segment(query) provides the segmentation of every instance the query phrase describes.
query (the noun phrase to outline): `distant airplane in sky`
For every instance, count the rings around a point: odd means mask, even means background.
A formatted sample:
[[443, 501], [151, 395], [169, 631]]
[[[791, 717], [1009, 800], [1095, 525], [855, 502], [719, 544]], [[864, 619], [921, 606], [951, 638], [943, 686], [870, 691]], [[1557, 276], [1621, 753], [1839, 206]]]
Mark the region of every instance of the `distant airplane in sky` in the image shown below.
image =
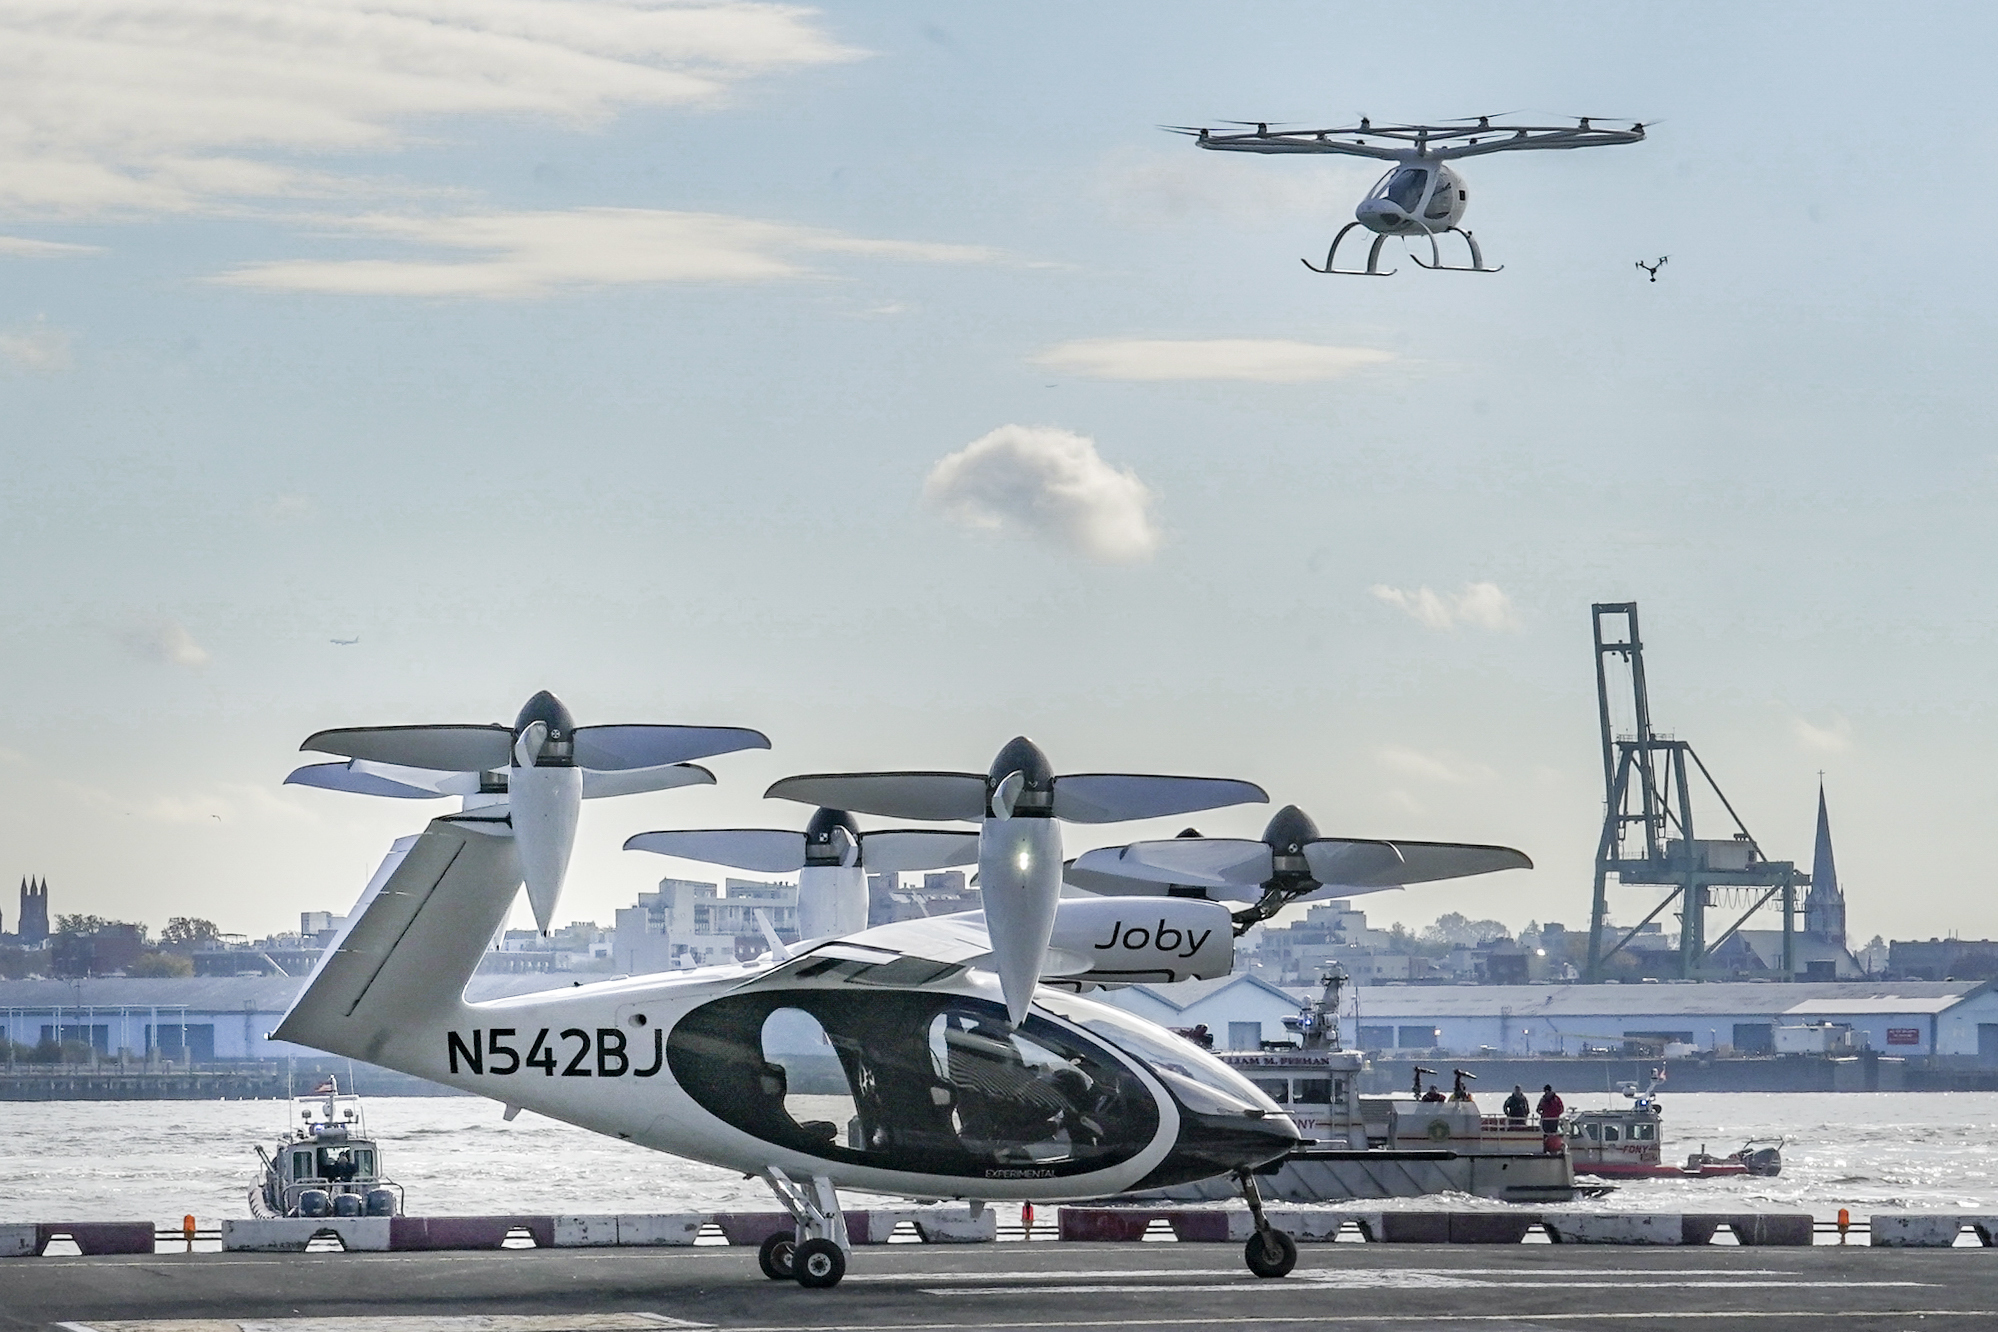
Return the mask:
[[336, 638], [329, 640], [331, 644], [344, 646], [358, 644], [360, 637], [356, 637], [344, 639]]

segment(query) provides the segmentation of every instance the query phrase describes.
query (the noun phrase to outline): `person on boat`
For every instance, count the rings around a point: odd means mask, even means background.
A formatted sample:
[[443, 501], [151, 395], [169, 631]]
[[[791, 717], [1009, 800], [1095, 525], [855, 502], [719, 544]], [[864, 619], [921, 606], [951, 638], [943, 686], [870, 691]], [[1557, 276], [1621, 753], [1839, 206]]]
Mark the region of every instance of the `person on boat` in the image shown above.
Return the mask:
[[1446, 1097], [1435, 1084], [1431, 1083], [1420, 1099], [1424, 1103], [1441, 1103], [1446, 1101]]
[[1524, 1128], [1531, 1110], [1531, 1106], [1523, 1091], [1523, 1086], [1516, 1084], [1513, 1091], [1503, 1104], [1503, 1111], [1511, 1128]]
[[1461, 1103], [1473, 1103], [1474, 1099], [1464, 1084], [1467, 1078], [1475, 1079], [1476, 1075], [1468, 1073], [1461, 1069], [1454, 1069], [1453, 1090], [1449, 1098], [1450, 1102]]
[[1554, 1090], [1550, 1084], [1546, 1084], [1536, 1109], [1542, 1123], [1543, 1133], [1552, 1134], [1558, 1132], [1559, 1122], [1565, 1111], [1565, 1105], [1562, 1099]]

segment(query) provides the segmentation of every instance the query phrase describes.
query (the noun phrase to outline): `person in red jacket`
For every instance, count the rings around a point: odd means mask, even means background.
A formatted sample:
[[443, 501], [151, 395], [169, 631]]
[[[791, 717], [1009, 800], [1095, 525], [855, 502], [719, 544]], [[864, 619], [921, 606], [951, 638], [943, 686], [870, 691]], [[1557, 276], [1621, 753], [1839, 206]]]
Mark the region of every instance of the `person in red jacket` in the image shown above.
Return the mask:
[[1546, 1084], [1537, 1105], [1537, 1112], [1541, 1120], [1544, 1134], [1553, 1134], [1558, 1131], [1560, 1118], [1565, 1113], [1565, 1105], [1562, 1099], [1554, 1090], [1550, 1084]]

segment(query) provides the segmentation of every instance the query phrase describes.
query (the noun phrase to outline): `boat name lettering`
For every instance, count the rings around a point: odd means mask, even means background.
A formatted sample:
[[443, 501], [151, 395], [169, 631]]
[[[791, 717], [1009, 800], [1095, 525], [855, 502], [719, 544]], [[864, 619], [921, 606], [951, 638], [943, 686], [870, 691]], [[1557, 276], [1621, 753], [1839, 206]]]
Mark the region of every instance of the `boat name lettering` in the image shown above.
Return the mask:
[[539, 1069], [544, 1076], [555, 1076], [558, 1061], [555, 1046], [563, 1042], [573, 1042], [577, 1047], [560, 1071], [564, 1077], [653, 1077], [663, 1066], [663, 1029], [654, 1029], [650, 1066], [634, 1068], [626, 1033], [614, 1027], [563, 1029], [551, 1039], [551, 1029], [543, 1027], [536, 1032], [524, 1058], [513, 1041], [521, 1032], [514, 1028], [470, 1029], [469, 1038], [454, 1029], [446, 1033], [448, 1071], [468, 1074], [509, 1076], [527, 1069]]
[[[1115, 922], [1106, 942], [1092, 946], [1097, 950], [1106, 950], [1121, 946], [1128, 950], [1136, 951], [1150, 947], [1186, 958], [1193, 957], [1213, 932], [1211, 928], [1196, 935], [1191, 931], [1168, 926], [1167, 921], [1161, 917], [1155, 930], [1137, 924], [1127, 930], [1122, 919]], [[1177, 952], [1183, 942], [1186, 946], [1186, 952]], [[1168, 933], [1173, 937], [1170, 943], [1165, 940]]]

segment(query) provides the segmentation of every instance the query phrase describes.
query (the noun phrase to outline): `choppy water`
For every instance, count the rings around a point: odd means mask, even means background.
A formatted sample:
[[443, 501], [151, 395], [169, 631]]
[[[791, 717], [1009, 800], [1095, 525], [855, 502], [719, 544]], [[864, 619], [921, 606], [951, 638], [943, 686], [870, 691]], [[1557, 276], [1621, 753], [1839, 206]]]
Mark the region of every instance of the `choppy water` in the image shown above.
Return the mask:
[[[1802, 1208], [1827, 1218], [1845, 1206], [1861, 1217], [1878, 1209], [1935, 1206], [1998, 1211], [1998, 1093], [1767, 1094], [1689, 1093], [1664, 1097], [1667, 1159], [1681, 1158], [1702, 1144], [1717, 1152], [1731, 1151], [1747, 1137], [1786, 1137], [1780, 1178], [1629, 1182], [1595, 1206], [1669, 1210], [1759, 1204]], [[174, 1225], [187, 1212], [205, 1222], [248, 1215], [246, 1192], [260, 1171], [253, 1147], [272, 1144], [285, 1125], [286, 1102], [0, 1103], [0, 1221], [149, 1219]], [[496, 1103], [473, 1098], [371, 1098], [365, 1107], [389, 1173], [406, 1187], [412, 1211], [422, 1214], [639, 1212], [775, 1206], [764, 1186], [727, 1171], [645, 1150], [527, 1113], [506, 1124]], [[1608, 1103], [1608, 1097], [1575, 1097], [1575, 1109]]]

